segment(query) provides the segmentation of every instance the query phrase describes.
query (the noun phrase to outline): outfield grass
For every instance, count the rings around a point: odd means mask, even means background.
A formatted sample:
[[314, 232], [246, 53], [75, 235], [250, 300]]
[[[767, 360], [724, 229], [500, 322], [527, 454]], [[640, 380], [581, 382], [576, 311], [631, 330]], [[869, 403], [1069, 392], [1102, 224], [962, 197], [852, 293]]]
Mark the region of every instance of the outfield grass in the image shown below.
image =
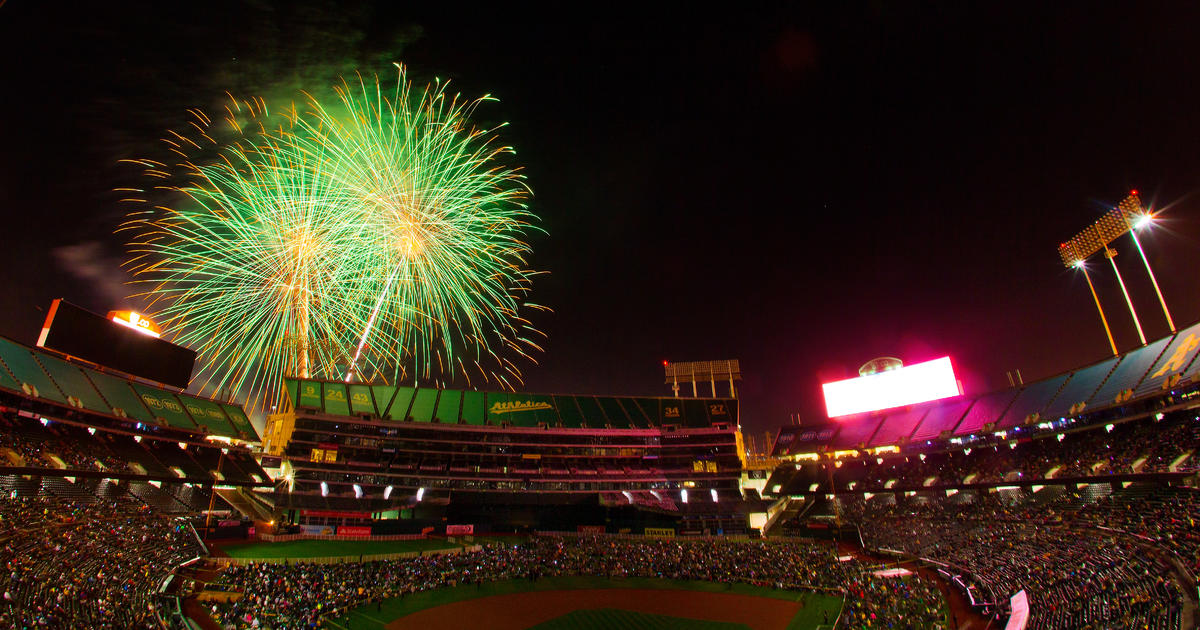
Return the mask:
[[842, 601], [840, 597], [816, 593], [779, 590], [738, 583], [730, 585], [710, 582], [641, 578], [627, 578], [612, 580], [600, 577], [578, 576], [570, 577], [542, 578], [535, 582], [520, 580], [484, 583], [478, 587], [472, 584], [450, 588], [437, 589], [385, 600], [378, 612], [375, 604], [366, 604], [351, 610], [348, 614], [324, 623], [323, 628], [338, 629], [345, 628], [345, 618], [349, 618], [353, 630], [383, 630], [387, 623], [418, 611], [476, 598], [536, 591], [554, 591], [588, 589], [673, 589], [724, 593], [772, 598], [803, 603], [802, 607], [788, 625], [788, 630], [814, 630], [822, 624], [824, 611], [828, 611], [828, 617], [831, 621], [837, 617]]
[[242, 558], [300, 559], [311, 558], [387, 554], [459, 548], [458, 544], [439, 539], [422, 539], [418, 540], [384, 541], [354, 540], [300, 540], [270, 543], [266, 542], [237, 544], [220, 548], [231, 557]]

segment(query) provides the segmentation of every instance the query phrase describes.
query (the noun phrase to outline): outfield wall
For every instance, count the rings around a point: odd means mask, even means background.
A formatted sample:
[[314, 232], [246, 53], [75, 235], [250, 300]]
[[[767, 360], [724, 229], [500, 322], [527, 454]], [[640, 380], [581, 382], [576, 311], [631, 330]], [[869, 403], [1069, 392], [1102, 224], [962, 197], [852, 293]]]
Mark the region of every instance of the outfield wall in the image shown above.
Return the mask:
[[363, 536], [308, 534], [296, 534], [280, 535], [262, 534], [258, 536], [262, 541], [271, 543], [301, 540], [330, 540], [353, 541], [402, 541], [427, 539], [427, 535], [421, 534], [387, 535], [375, 535]]
[[474, 546], [385, 554], [368, 554], [337, 556], [297, 558], [280, 558], [276, 557], [258, 558], [212, 557], [207, 559], [208, 564], [223, 568], [234, 565], [265, 564], [336, 564], [350, 562], [369, 562], [391, 560], [432, 555], [455, 554], [465, 552], [477, 552], [483, 550], [481, 545]]

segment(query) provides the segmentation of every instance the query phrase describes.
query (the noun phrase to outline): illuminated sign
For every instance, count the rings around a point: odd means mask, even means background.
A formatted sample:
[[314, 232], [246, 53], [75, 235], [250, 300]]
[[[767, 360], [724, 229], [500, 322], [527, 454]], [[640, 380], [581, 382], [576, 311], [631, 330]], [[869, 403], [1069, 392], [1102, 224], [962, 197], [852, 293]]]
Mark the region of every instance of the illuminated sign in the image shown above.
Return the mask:
[[107, 316], [111, 321], [150, 336], [157, 338], [161, 337], [161, 331], [153, 322], [136, 312], [130, 311], [110, 311]]
[[866, 376], [822, 384], [829, 418], [898, 407], [956, 396], [961, 394], [949, 357], [938, 359]]
[[511, 402], [495, 402], [489, 409], [489, 413], [495, 415], [527, 411], [553, 409], [549, 403], [540, 401], [513, 401]]

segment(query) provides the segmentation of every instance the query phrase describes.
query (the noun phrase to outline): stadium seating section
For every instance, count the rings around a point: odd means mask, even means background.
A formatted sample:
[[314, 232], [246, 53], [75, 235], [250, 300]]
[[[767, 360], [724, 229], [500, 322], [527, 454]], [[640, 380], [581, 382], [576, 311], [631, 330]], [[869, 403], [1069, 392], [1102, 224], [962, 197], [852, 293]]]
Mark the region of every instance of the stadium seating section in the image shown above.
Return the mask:
[[243, 410], [235, 405], [216, 402], [131, 380], [125, 377], [66, 361], [40, 349], [34, 350], [0, 337], [0, 388], [65, 407], [82, 410], [95, 414], [188, 431], [258, 442], [259, 436]]
[[1181, 584], [1191, 582], [1200, 565], [1200, 535], [1195, 525], [1200, 516], [1200, 490], [1138, 483], [1113, 490], [1111, 484], [1096, 484], [1080, 490], [1073, 486], [983, 491], [965, 490], [956, 494], [916, 492], [836, 499], [839, 511], [859, 528], [865, 547], [922, 558], [969, 595], [979, 608], [1002, 619], [1007, 615], [1009, 598], [1023, 590], [1028, 597], [1030, 614], [1027, 627], [1051, 630], [1085, 628], [1144, 628], [1172, 630], [1184, 627], [1185, 594]]
[[[1141, 348], [1073, 371], [1017, 387], [966, 398], [956, 398], [879, 413], [839, 419], [828, 446], [833, 449], [867, 448], [936, 440], [943, 435], [968, 436], [982, 432], [1012, 429], [1067, 418], [1109, 413], [1114, 417], [1126, 416], [1133, 405], [1187, 388], [1195, 388], [1194, 377], [1200, 373], [1200, 323], [1172, 335], [1156, 340]], [[809, 445], [794, 441], [776, 455], [795, 454]]]
[[216, 483], [248, 486], [269, 484], [269, 478], [247, 450], [202, 441], [184, 442], [152, 436], [134, 435], [122, 432], [45, 419], [37, 420], [6, 412], [0, 418], [0, 469], [41, 469], [58, 476], [81, 472], [93, 476], [110, 475], [129, 479], [144, 478], [158, 482], [200, 484]]

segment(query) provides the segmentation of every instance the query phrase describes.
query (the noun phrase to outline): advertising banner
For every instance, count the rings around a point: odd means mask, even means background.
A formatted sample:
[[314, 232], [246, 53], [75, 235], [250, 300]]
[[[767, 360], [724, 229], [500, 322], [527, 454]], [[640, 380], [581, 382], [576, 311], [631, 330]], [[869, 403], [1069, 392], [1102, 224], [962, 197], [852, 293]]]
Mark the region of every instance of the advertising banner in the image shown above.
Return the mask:
[[473, 525], [469, 524], [465, 525], [446, 525], [446, 536], [473, 535]]
[[672, 538], [675, 537], [675, 530], [671, 528], [660, 528], [646, 527], [644, 530], [644, 535], [648, 536]]
[[368, 526], [339, 526], [337, 529], [337, 536], [371, 536], [371, 528]]
[[581, 525], [577, 527], [578, 533], [591, 534], [604, 534], [606, 530], [605, 526], [601, 525]]
[[332, 526], [320, 525], [302, 525], [301, 528], [304, 534], [319, 535], [334, 535], [334, 530]]

